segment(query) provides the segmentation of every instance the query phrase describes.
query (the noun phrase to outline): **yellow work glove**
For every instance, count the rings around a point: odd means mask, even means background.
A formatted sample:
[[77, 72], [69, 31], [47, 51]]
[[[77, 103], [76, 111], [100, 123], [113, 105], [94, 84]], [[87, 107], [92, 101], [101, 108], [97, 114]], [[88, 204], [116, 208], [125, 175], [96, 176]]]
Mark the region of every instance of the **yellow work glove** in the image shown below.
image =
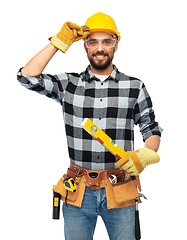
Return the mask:
[[148, 165], [153, 164], [159, 162], [160, 159], [157, 153], [154, 151], [146, 147], [142, 147], [144, 148], [141, 148], [136, 151], [128, 151], [127, 154], [118, 161], [115, 164], [116, 167], [121, 169], [124, 170], [125, 170], [126, 174], [130, 175], [131, 176], [136, 176], [140, 174]]
[[68, 21], [69, 22], [65, 22], [59, 33], [50, 38], [49, 39], [53, 45], [65, 53], [71, 45], [72, 43], [85, 38], [89, 33], [89, 27], [85, 25], [84, 26], [80, 26], [72, 22]]

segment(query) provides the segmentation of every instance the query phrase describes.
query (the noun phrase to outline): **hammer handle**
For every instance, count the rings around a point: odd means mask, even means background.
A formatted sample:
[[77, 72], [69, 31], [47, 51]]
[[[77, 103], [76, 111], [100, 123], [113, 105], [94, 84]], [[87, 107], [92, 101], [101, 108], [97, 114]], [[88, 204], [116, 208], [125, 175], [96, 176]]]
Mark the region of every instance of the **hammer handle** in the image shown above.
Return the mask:
[[137, 209], [135, 212], [135, 234], [136, 240], [142, 239], [141, 238], [140, 223], [139, 220], [139, 212]]

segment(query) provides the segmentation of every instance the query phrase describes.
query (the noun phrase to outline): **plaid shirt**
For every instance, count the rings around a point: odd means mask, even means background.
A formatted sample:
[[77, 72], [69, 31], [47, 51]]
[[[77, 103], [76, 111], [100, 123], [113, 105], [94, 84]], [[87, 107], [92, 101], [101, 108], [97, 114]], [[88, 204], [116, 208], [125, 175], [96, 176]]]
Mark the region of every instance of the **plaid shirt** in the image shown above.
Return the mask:
[[87, 169], [98, 170], [113, 169], [116, 159], [111, 153], [84, 130], [82, 129], [81, 124], [84, 118], [89, 118], [118, 144], [126, 151], [130, 151], [134, 150], [134, 124], [138, 124], [144, 140], [153, 135], [161, 135], [162, 130], [156, 122], [151, 100], [143, 82], [136, 78], [127, 76], [120, 72], [114, 64], [114, 69], [110, 76], [102, 83], [91, 71], [89, 65], [86, 70], [80, 74], [76, 73], [67, 73], [56, 75], [42, 74], [35, 77], [27, 77], [22, 75], [20, 70], [17, 75], [19, 82], [27, 88], [54, 99], [62, 105], [69, 152], [70, 161]]

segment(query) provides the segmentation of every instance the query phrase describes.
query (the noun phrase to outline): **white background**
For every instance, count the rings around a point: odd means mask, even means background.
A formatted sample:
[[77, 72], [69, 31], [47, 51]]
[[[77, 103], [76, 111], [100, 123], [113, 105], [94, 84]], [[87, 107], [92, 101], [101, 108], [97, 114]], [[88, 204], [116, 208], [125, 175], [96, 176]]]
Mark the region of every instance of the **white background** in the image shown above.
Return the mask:
[[[1, 81], [0, 102], [1, 106], [0, 131], [1, 140], [0, 163], [0, 215], [1, 225], [0, 238], [5, 240], [16, 239], [63, 239], [63, 217], [58, 221], [52, 220], [52, 185], [57, 183], [68, 167], [69, 162], [61, 106], [52, 100], [23, 88], [16, 80], [16, 74], [20, 67], [24, 66], [32, 57], [49, 43], [48, 38], [59, 31], [64, 22], [69, 20], [81, 25], [85, 24], [87, 18], [100, 11], [110, 15], [114, 18], [121, 33], [121, 40], [114, 61], [119, 70], [125, 73], [141, 79], [145, 84], [152, 99], [156, 115], [156, 119], [164, 130], [159, 154], [161, 158], [160, 163], [148, 167], [141, 175], [142, 191], [149, 198], [140, 205], [142, 240], [171, 239], [185, 239], [186, 235], [186, 190], [186, 114], [186, 68], [187, 44], [186, 25], [187, 21], [186, 12], [186, 2], [181, 0], [176, 1], [162, 0], [153, 1], [147, 0], [103, 1], [99, 0], [91, 1], [36, 0], [28, 1], [22, 0], [1, 2], [0, 13], [1, 30], [0, 35]], [[66, 72], [83, 72], [89, 63], [83, 47], [83, 41], [79, 41], [71, 46], [66, 54], [58, 52], [46, 68], [44, 72], [52, 74]], [[107, 233], [103, 223], [99, 217], [94, 237], [96, 239], [108, 239]], [[136, 126], [135, 137], [135, 148], [143, 146], [142, 138]]]

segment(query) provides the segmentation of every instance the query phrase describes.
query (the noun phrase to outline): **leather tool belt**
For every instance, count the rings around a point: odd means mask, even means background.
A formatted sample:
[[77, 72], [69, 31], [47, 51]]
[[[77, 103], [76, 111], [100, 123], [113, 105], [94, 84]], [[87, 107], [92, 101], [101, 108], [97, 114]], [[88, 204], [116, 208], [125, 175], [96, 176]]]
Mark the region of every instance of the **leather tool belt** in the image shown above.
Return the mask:
[[[138, 197], [138, 193], [137, 186], [141, 192], [139, 177], [132, 178], [125, 174], [124, 170], [117, 169], [105, 170], [87, 170], [77, 165], [70, 163], [70, 167], [68, 168], [67, 172], [59, 181], [56, 187], [55, 191], [61, 194], [61, 198], [63, 202], [65, 202], [66, 192], [63, 182], [64, 178], [68, 177], [72, 177], [75, 181], [76, 185], [76, 192], [68, 192], [67, 203], [79, 207], [81, 207], [84, 196], [86, 186], [93, 190], [100, 190], [101, 188], [105, 188], [107, 201], [107, 208], [117, 208], [126, 207], [131, 205], [135, 205], [135, 201], [134, 198]], [[115, 178], [117, 182], [111, 181]]]

